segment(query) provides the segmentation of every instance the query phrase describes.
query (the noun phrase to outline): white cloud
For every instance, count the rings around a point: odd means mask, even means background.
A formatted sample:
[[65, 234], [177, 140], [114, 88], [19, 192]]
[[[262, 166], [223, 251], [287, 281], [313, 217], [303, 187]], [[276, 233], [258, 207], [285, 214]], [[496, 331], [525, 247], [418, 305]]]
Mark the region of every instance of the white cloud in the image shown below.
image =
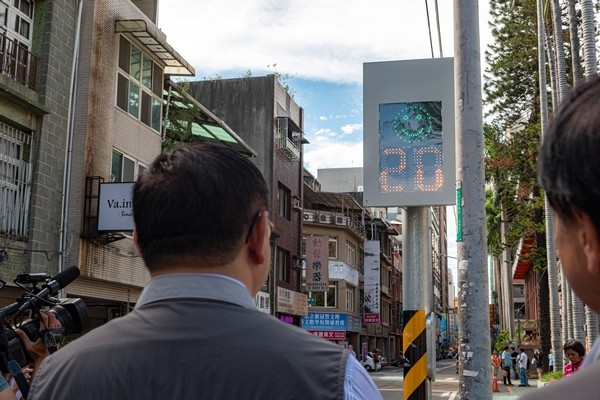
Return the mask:
[[318, 119], [320, 121], [327, 121], [329, 118], [325, 116], [319, 116]]
[[[318, 79], [337, 82], [362, 82], [362, 66], [364, 62], [431, 57], [425, 3], [412, 0], [302, 0], [295, 2], [282, 2], [278, 0], [170, 0], [160, 2], [158, 26], [165, 32], [169, 44], [196, 68], [198, 77], [251, 70], [257, 76], [269, 71], [268, 65], [276, 64], [277, 72], [300, 76], [307, 79]], [[442, 1], [439, 6], [444, 56], [453, 56], [452, 15], [452, 2]], [[437, 30], [432, 26], [434, 47], [437, 57]], [[429, 7], [432, 24], [435, 20], [434, 7]]]
[[315, 176], [317, 176], [317, 170], [325, 168], [336, 168], [359, 167], [363, 167], [363, 150], [362, 141], [358, 142], [340, 142], [332, 138], [328, 138], [324, 136], [320, 136], [316, 143], [311, 142], [311, 144], [304, 147], [304, 166]]
[[363, 126], [362, 124], [349, 124], [342, 126], [341, 129], [344, 134], [349, 135], [353, 133], [358, 130], [362, 130]]

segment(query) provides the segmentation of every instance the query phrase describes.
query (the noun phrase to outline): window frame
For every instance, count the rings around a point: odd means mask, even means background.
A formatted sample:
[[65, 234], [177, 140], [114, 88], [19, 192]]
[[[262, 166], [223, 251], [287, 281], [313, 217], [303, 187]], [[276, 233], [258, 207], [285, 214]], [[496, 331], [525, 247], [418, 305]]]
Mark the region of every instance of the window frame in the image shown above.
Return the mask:
[[291, 259], [290, 252], [280, 247], [277, 247], [276, 254], [276, 276], [278, 281], [289, 283], [291, 282], [291, 266], [290, 261]]
[[116, 96], [116, 106], [157, 133], [161, 133], [162, 127], [162, 114], [163, 100], [162, 95], [164, 80], [164, 70], [160, 63], [154, 58], [152, 54], [147, 52], [140, 46], [128, 39], [125, 35], [121, 35], [119, 43]]
[[[336, 237], [329, 237], [328, 244], [328, 258], [337, 260], [338, 258], [338, 238]], [[332, 253], [332, 249], [333, 251], [333, 256]]]
[[[308, 298], [315, 298], [316, 300], [315, 304], [311, 307], [334, 308], [338, 308], [337, 302], [338, 292], [338, 282], [330, 282], [328, 286], [328, 290], [324, 292], [314, 292], [308, 291]], [[332, 301], [334, 305], [330, 305]]]
[[282, 184], [280, 182], [278, 185], [277, 197], [278, 211], [278, 215], [283, 218], [287, 220], [291, 220], [291, 190]]
[[[134, 182], [137, 178], [146, 168], [148, 167], [134, 158], [118, 150], [113, 148], [111, 154], [111, 159], [110, 182], [113, 183], [130, 182]], [[127, 180], [123, 178], [129, 178], [125, 176], [126, 171], [124, 171], [124, 161], [132, 163], [132, 169], [131, 176], [132, 180]], [[114, 169], [115, 165], [115, 155], [120, 155], [120, 176], [118, 181]]]

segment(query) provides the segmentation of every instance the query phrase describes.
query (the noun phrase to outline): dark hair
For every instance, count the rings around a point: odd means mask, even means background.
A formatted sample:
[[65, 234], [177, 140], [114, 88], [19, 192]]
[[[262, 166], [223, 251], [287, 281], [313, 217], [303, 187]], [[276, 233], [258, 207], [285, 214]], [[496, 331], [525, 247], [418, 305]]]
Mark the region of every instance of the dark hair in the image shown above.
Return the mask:
[[249, 226], [259, 211], [268, 209], [268, 190], [263, 176], [256, 166], [246, 158], [230, 148], [213, 144], [196, 144], [181, 146], [158, 156], [146, 171], [140, 175], [133, 188], [133, 211], [138, 240], [144, 262], [150, 271], [162, 268], [168, 263], [219, 266], [230, 262], [237, 256]]
[[573, 339], [568, 339], [565, 343], [563, 347], [564, 353], [568, 350], [572, 350], [578, 353], [580, 357], [581, 357], [585, 356], [586, 352], [586, 350], [584, 346], [581, 342], [578, 341]]
[[600, 77], [594, 77], [573, 89], [569, 97], [562, 102], [545, 135], [538, 157], [538, 181], [546, 193], [549, 203], [558, 215], [566, 221], [572, 220], [575, 208], [589, 215], [597, 229], [600, 230], [600, 209], [596, 206], [600, 201], [600, 161], [599, 155], [600, 149]]

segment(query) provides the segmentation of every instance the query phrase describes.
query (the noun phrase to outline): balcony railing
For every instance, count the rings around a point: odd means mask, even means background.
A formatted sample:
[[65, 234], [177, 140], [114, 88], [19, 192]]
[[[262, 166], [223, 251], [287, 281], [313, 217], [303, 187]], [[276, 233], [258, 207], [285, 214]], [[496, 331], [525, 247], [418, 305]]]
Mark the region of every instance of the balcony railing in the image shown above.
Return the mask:
[[290, 160], [295, 161], [300, 161], [301, 151], [293, 142], [293, 141], [286, 137], [281, 137], [278, 142], [279, 148]]
[[311, 223], [333, 225], [347, 227], [359, 236], [364, 239], [365, 235], [365, 227], [356, 216], [347, 216], [341, 213], [320, 211], [317, 210], [303, 209], [303, 223]]
[[37, 90], [37, 74], [39, 59], [34, 55], [25, 47], [17, 43], [0, 32], [0, 73], [8, 76], [18, 82], [34, 90]]

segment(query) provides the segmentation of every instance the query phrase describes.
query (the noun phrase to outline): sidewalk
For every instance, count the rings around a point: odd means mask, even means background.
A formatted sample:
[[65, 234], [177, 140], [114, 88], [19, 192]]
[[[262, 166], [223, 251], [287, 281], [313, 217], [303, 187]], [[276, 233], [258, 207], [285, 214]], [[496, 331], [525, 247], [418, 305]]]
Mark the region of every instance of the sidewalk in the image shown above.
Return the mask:
[[500, 380], [498, 383], [499, 392], [493, 392], [493, 400], [510, 399], [516, 399], [525, 393], [532, 390], [536, 390], [538, 386], [538, 379], [533, 379], [529, 378], [529, 387], [518, 387], [519, 380], [512, 380], [513, 386], [505, 386]]

